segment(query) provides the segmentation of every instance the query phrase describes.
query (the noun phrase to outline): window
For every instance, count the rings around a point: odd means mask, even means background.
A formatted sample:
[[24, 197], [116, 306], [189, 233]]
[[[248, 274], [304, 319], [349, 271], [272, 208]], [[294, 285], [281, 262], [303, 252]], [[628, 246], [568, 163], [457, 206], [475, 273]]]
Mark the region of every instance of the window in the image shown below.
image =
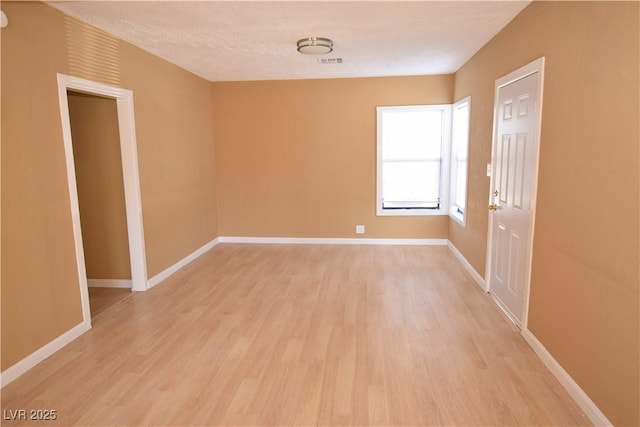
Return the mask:
[[434, 105], [377, 107], [378, 144], [377, 151], [377, 215], [442, 215], [448, 213], [449, 185], [448, 187], [451, 113], [451, 105]]
[[467, 97], [453, 104], [452, 119], [452, 142], [451, 165], [451, 197], [450, 216], [464, 226], [466, 222], [467, 171], [468, 167], [469, 128], [470, 118], [470, 97]]

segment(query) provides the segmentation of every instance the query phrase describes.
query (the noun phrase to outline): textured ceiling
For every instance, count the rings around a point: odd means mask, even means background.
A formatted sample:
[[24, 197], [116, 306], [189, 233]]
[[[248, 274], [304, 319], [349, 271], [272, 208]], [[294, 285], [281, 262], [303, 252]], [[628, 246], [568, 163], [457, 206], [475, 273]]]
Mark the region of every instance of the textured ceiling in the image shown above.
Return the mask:
[[[530, 1], [351, 1], [286, 1], [282, 2], [262, 1], [53, 1], [48, 4], [211, 81], [261, 80], [315, 78], [419, 75], [453, 73], [459, 68], [524, 8]], [[308, 36], [328, 37], [334, 41], [334, 51], [327, 55], [306, 55], [296, 52], [296, 40]], [[342, 58], [342, 64], [321, 64], [318, 58]]]

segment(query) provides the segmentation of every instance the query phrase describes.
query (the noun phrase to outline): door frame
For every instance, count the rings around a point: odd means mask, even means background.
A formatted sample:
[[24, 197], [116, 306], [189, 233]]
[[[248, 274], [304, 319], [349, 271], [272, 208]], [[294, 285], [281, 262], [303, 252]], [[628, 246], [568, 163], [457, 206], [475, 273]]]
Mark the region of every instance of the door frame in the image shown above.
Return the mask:
[[[533, 240], [535, 223], [539, 166], [539, 160], [543, 103], [544, 73], [545, 57], [541, 57], [511, 72], [495, 81], [491, 162], [491, 169], [488, 204], [493, 204], [492, 190], [495, 183], [495, 164], [497, 145], [499, 98], [500, 89], [514, 82], [539, 72], [536, 104], [537, 102], [536, 145], [533, 163], [531, 212], [531, 222], [527, 237], [528, 256], [525, 275], [523, 313], [521, 324], [521, 330], [527, 329], [531, 278], [531, 273], [533, 250]], [[495, 249], [493, 243], [493, 230], [494, 224], [493, 215], [488, 214], [488, 230], [485, 284], [485, 290], [491, 294], [491, 280], [492, 275], [491, 262]], [[497, 305], [511, 318], [511, 317], [492, 294], [491, 295]]]
[[57, 79], [62, 128], [73, 229], [83, 315], [83, 321], [91, 322], [85, 259], [83, 247], [75, 168], [67, 93], [68, 90], [114, 99], [116, 100], [123, 178], [132, 282], [132, 291], [144, 291], [148, 288], [141, 199], [137, 153], [137, 145], [132, 91], [92, 81], [58, 73]]

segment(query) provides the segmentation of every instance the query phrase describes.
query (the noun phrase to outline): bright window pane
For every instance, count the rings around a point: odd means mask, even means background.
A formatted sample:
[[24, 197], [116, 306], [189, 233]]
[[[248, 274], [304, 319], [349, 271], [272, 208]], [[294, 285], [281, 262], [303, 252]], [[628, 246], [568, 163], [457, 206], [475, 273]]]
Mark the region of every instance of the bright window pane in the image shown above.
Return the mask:
[[438, 207], [440, 172], [440, 161], [428, 161], [426, 162], [383, 162], [383, 207], [399, 207], [399, 205], [406, 207], [426, 207], [423, 205], [428, 205], [428, 207]]
[[466, 191], [467, 173], [466, 160], [462, 161], [458, 161], [457, 165], [456, 182], [456, 187], [454, 204], [461, 210], [464, 211], [466, 204]]
[[452, 152], [451, 175], [452, 179], [451, 196], [451, 212], [464, 222], [464, 213], [466, 209], [467, 176], [469, 128], [470, 112], [470, 97], [455, 103], [453, 109], [452, 134]]
[[402, 112], [385, 112], [383, 118], [384, 122], [383, 127], [383, 160], [414, 159], [437, 159], [441, 157], [443, 111], [420, 111], [410, 112], [404, 111]]

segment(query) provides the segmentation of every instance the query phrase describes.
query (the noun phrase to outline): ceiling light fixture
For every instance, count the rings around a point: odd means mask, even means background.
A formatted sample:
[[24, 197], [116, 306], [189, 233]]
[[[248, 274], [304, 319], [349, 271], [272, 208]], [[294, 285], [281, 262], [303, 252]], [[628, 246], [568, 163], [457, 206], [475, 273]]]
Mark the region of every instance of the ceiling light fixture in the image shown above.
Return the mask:
[[297, 51], [304, 54], [325, 54], [329, 53], [333, 51], [333, 42], [331, 39], [320, 37], [307, 37], [297, 41]]

